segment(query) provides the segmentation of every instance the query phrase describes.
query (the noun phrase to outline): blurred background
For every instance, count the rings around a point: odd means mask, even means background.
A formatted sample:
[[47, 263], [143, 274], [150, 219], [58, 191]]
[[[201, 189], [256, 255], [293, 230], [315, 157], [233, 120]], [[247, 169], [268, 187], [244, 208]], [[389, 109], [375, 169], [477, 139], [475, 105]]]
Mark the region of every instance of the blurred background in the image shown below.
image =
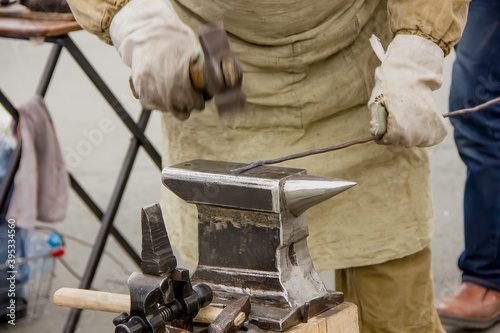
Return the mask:
[[[132, 136], [91, 82], [67, 52], [63, 50], [45, 99], [56, 129], [68, 168], [102, 208], [106, 208]], [[435, 209], [435, 236], [432, 244], [433, 252], [433, 269], [436, 301], [449, 294], [460, 284], [460, 274], [456, 264], [463, 247], [463, 232], [462, 205], [465, 168], [457, 153], [450, 124], [448, 136], [444, 142], [430, 149]], [[34, 94], [52, 46], [36, 40], [24, 41], [0, 38], [0, 88], [16, 106], [23, 103]], [[60, 262], [56, 262], [50, 293], [62, 287], [79, 287], [78, 275], [82, 274], [88, 261], [91, 245], [95, 240], [100, 224], [78, 197], [71, 190], [69, 207], [66, 219], [63, 223], [38, 225], [56, 229], [65, 239], [66, 254], [61, 257], [76, 274], [71, 274]], [[136, 248], [140, 250], [140, 208], [160, 200], [160, 171], [146, 154], [140, 149], [114, 224]], [[128, 80], [130, 71], [122, 62], [114, 48], [101, 42], [95, 37], [82, 31], [69, 34], [96, 70], [132, 116], [137, 120], [141, 108], [130, 92]], [[128, 293], [126, 282], [129, 274], [138, 268], [110, 236], [93, 284], [93, 289], [121, 293]], [[16, 326], [0, 326], [1, 331], [21, 333], [37, 332], [61, 332], [70, 310], [54, 306], [48, 299], [41, 309], [38, 318], [33, 321], [16, 321]], [[114, 331], [112, 321], [115, 315], [84, 310], [76, 332], [110, 333]], [[451, 68], [454, 58], [453, 53], [445, 59], [444, 85], [436, 94], [442, 113], [447, 112]], [[146, 133], [156, 148], [161, 151], [160, 114], [153, 112]], [[100, 129], [101, 121], [111, 123], [99, 142], [90, 142], [85, 133]], [[330, 288], [334, 285], [332, 272], [322, 272], [322, 277]], [[8, 119], [6, 111], [0, 108], [0, 131]], [[78, 153], [81, 144], [90, 147], [83, 155]], [[500, 332], [500, 325], [485, 331]], [[447, 332], [463, 332], [448, 327]]]

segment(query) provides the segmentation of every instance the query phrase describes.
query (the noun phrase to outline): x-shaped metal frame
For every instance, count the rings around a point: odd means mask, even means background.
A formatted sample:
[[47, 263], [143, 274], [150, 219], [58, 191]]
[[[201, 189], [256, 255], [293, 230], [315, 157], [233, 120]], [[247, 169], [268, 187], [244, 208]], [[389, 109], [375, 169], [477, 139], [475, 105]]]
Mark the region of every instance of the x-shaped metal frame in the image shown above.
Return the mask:
[[[142, 146], [159, 169], [161, 169], [161, 156], [144, 134], [152, 111], [143, 109], [137, 124], [131, 117], [104, 82], [87, 60], [68, 34], [56, 37], [46, 37], [44, 41], [55, 44], [50, 55], [37, 90], [38, 94], [44, 97], [46, 93], [58, 60], [63, 47], [68, 51], [134, 136], [131, 142], [107, 209], [103, 211], [69, 172], [71, 186], [102, 224], [95, 242], [80, 285], [81, 289], [90, 289], [94, 277], [103, 252], [109, 233], [113, 236], [131, 258], [139, 265], [141, 258], [134, 249], [113, 225], [123, 194], [140, 146]], [[0, 207], [3, 207], [13, 183], [14, 178], [18, 167], [22, 149], [21, 144], [14, 151], [6, 174], [0, 186]], [[82, 309], [73, 309], [69, 314], [63, 333], [74, 332], [81, 314]], [[16, 122], [19, 120], [19, 113], [0, 89], [0, 101], [11, 115]], [[0, 36], [18, 39], [29, 39], [24, 37], [8, 36]]]

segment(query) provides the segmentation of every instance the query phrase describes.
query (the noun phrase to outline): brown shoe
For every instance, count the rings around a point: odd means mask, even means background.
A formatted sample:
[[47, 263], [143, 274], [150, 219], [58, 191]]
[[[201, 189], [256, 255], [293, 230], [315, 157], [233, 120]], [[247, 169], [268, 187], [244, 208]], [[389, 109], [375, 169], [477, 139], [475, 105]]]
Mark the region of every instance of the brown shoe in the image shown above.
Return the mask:
[[486, 328], [500, 321], [500, 292], [484, 288], [484, 287], [468, 282], [463, 282], [458, 289], [454, 293], [437, 304], [436, 308], [442, 323], [446, 325], [468, 328], [477, 328], [481, 329]]

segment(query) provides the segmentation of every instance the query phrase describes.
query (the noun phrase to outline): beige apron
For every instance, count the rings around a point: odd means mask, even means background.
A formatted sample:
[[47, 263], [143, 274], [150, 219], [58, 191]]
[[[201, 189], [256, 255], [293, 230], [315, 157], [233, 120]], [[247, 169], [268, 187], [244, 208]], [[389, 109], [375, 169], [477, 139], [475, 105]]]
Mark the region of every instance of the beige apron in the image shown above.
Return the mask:
[[[231, 46], [242, 63], [244, 70], [244, 88], [249, 104], [249, 116], [231, 121], [220, 121], [211, 101], [203, 112], [194, 112], [187, 121], [180, 122], [168, 113], [163, 116], [163, 162], [165, 166], [197, 158], [241, 162], [278, 157], [311, 149], [320, 148], [370, 136], [369, 131], [370, 115], [366, 105], [373, 83], [374, 68], [379, 64], [368, 42], [372, 33], [378, 35], [386, 45], [389, 38], [386, 3], [375, 0], [330, 0], [314, 1], [292, 0], [262, 1], [258, 0], [230, 1], [177, 0], [173, 2], [182, 20], [196, 30], [200, 24], [222, 20], [230, 35]], [[295, 160], [282, 165], [308, 169], [308, 174], [341, 178], [359, 183], [355, 187], [309, 210], [308, 215], [310, 236], [308, 242], [317, 271], [381, 263], [415, 253], [428, 245], [431, 239], [433, 214], [430, 185], [428, 156], [425, 149], [380, 146], [373, 142], [338, 151]], [[196, 206], [183, 202], [165, 188], [162, 194], [162, 207], [171, 242], [181, 253], [185, 265], [195, 267], [197, 260], [197, 223]]]

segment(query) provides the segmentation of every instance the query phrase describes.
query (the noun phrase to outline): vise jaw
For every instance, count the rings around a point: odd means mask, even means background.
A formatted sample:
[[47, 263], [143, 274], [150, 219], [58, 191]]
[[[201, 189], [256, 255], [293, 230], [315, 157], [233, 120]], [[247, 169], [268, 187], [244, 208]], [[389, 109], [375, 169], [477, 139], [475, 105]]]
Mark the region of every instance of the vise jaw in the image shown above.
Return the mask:
[[244, 164], [201, 160], [194, 160], [165, 168], [162, 173], [163, 184], [186, 202], [197, 204], [198, 211], [199, 262], [191, 280], [208, 284], [214, 292], [213, 305], [223, 305], [244, 295], [250, 296], [252, 305], [250, 316], [251, 322], [260, 328], [283, 331], [343, 302], [343, 293], [328, 291], [321, 279], [314, 269], [307, 245], [308, 228], [305, 211], [309, 208], [355, 185], [355, 183], [338, 179], [306, 175], [306, 170], [269, 166], [263, 166], [240, 173], [231, 172]]

